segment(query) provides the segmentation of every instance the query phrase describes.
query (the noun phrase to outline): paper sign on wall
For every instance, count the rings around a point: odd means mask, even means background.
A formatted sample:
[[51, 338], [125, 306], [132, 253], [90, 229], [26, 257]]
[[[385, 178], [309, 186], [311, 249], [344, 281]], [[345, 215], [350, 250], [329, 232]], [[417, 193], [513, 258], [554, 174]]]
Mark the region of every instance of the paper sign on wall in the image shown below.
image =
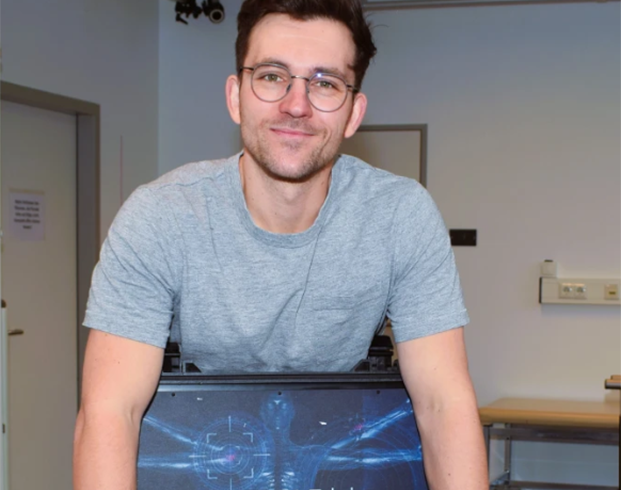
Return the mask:
[[27, 241], [41, 241], [45, 239], [45, 197], [43, 192], [10, 191], [10, 230], [17, 239]]

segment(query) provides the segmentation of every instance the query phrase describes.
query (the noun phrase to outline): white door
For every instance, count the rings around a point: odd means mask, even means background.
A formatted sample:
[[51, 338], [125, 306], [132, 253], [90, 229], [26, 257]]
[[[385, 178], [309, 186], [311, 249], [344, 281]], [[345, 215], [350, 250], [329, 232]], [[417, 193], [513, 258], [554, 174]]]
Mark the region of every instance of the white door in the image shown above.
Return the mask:
[[24, 330], [23, 335], [9, 336], [8, 354], [9, 362], [8, 420], [9, 442], [9, 490], [67, 490], [71, 488], [71, 464], [73, 431], [77, 409], [77, 351], [76, 168], [76, 117], [6, 102], [2, 102], [1, 154], [2, 242], [2, 294], [7, 306], [7, 330]]

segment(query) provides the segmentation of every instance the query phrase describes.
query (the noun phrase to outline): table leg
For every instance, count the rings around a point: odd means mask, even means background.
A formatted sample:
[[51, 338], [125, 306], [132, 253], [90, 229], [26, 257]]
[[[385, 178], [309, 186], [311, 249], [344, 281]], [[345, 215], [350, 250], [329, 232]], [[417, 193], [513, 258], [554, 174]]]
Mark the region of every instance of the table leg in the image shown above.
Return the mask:
[[490, 430], [491, 426], [489, 425], [484, 425], [483, 427], [483, 431], [485, 447], [486, 452], [487, 464], [488, 479], [492, 478], [491, 477], [490, 470], [491, 461], [490, 454]]
[[[505, 477], [507, 482], [510, 482], [512, 477], [511, 473], [512, 467], [512, 463], [511, 459], [512, 455], [512, 439], [510, 435], [505, 437], [504, 465], [504, 471]], [[504, 424], [504, 427], [507, 429], [511, 427], [511, 424]]]

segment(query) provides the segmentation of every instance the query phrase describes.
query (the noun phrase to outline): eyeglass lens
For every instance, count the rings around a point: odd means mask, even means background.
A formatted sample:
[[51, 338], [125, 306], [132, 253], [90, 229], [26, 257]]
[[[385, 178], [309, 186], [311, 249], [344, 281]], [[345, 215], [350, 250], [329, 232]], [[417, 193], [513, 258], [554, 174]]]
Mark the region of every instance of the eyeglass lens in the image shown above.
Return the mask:
[[[334, 111], [341, 107], [347, 96], [347, 85], [340, 77], [319, 73], [310, 77], [307, 86], [309, 100], [313, 106], [322, 111]], [[252, 74], [252, 87], [257, 97], [265, 102], [275, 102], [285, 97], [292, 82], [292, 75], [284, 68], [272, 65], [260, 65], [256, 66]]]

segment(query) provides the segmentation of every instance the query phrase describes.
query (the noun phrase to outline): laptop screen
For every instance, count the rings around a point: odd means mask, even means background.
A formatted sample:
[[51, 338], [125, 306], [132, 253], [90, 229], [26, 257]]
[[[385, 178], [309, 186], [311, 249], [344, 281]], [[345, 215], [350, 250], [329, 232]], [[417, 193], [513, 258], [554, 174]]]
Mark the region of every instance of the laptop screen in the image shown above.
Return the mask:
[[138, 465], [138, 490], [208, 489], [213, 490], [427, 490], [422, 461], [421, 445], [410, 401], [398, 374], [345, 374], [222, 376], [184, 375], [163, 377], [156, 394], [143, 420], [140, 438]]

